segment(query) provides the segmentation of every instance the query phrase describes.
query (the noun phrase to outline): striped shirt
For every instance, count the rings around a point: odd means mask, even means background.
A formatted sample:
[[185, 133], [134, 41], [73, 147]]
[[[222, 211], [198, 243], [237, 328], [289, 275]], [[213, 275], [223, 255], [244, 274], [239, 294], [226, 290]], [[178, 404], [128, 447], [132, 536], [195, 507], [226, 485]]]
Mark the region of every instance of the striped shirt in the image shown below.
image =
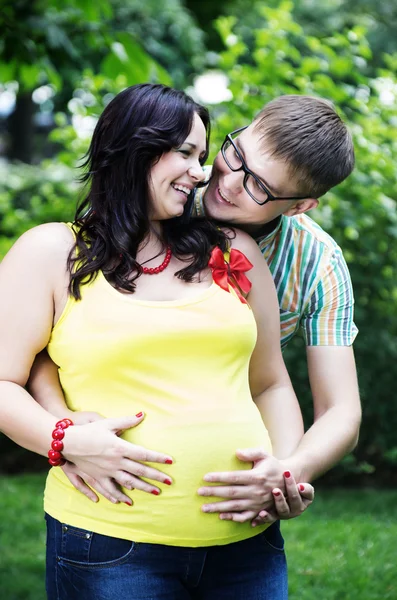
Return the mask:
[[[301, 331], [307, 346], [349, 346], [353, 343], [358, 331], [353, 321], [353, 312], [354, 300], [350, 275], [340, 247], [336, 243], [322, 228], [306, 215], [302, 214], [294, 217], [281, 216], [277, 225], [271, 232], [255, 239], [269, 267], [275, 281], [280, 307], [281, 333], [281, 344], [283, 349], [297, 332]], [[194, 201], [196, 215], [204, 215], [203, 198], [206, 188], [197, 188]]]

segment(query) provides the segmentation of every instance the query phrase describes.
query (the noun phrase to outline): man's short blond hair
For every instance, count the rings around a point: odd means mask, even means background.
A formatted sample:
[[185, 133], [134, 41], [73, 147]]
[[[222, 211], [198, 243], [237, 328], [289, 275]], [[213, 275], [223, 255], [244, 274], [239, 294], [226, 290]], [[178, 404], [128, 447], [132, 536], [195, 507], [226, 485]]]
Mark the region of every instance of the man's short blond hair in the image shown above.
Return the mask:
[[260, 133], [264, 151], [273, 157], [285, 161], [290, 176], [297, 181], [300, 193], [315, 198], [322, 196], [330, 189], [344, 180], [353, 170], [355, 161], [352, 137], [345, 124], [336, 112], [331, 102], [316, 97], [296, 95], [285, 95], [277, 98], [267, 104], [254, 120], [254, 130]]

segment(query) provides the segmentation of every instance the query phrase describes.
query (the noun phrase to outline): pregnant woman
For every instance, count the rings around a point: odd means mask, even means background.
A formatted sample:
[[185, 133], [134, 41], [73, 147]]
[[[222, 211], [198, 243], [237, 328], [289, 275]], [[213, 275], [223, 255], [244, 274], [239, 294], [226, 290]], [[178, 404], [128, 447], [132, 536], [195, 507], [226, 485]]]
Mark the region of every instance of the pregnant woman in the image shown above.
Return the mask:
[[[21, 236], [0, 267], [0, 420], [2, 431], [24, 447], [49, 456], [52, 466], [47, 480], [44, 505], [47, 524], [47, 592], [49, 600], [209, 599], [279, 600], [287, 598], [285, 554], [266, 538], [266, 525], [254, 527], [202, 512], [202, 498], [196, 494], [205, 472], [251, 468], [235, 458], [236, 447], [262, 447], [279, 458], [291, 456], [303, 433], [299, 408], [280, 353], [278, 304], [272, 278], [255, 242], [242, 232], [219, 228], [204, 219], [189, 220], [189, 192], [204, 179], [202, 168], [208, 153], [209, 118], [206, 109], [181, 92], [159, 85], [144, 84], [125, 89], [108, 104], [96, 126], [86, 162], [86, 193], [73, 224], [51, 223], [36, 228]], [[98, 411], [105, 419], [86, 424], [55, 418], [34, 401], [24, 388], [35, 357], [44, 347], [57, 365], [68, 408], [74, 411]], [[119, 472], [135, 473], [126, 503], [92, 502], [75, 489], [59, 467], [67, 459], [88, 473], [118, 459]]]

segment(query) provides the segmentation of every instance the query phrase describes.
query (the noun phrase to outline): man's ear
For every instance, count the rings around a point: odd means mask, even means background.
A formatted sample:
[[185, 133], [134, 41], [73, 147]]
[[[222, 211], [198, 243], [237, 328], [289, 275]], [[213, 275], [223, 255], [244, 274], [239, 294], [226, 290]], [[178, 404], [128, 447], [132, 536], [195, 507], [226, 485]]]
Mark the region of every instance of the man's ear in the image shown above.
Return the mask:
[[308, 211], [313, 209], [317, 207], [319, 203], [318, 199], [310, 198], [301, 200], [297, 200], [284, 214], [286, 216], [294, 216], [305, 213]]

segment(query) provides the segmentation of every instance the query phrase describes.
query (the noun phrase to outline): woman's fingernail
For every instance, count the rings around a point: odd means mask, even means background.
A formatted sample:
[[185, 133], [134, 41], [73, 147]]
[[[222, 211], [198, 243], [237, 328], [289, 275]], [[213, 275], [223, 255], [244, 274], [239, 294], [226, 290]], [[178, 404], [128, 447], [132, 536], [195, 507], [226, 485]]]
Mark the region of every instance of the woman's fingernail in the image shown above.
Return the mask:
[[285, 471], [284, 473], [284, 477], [286, 478], [290, 478], [291, 476], [291, 475], [290, 471]]
[[129, 505], [127, 506], [132, 506], [132, 502], [130, 501], [125, 501], [125, 504]]
[[274, 491], [273, 494], [275, 496], [280, 496], [281, 494], [281, 492], [279, 491]]
[[169, 465], [173, 464], [173, 463], [172, 459], [166, 459], [165, 462], [165, 464], [169, 464]]
[[305, 487], [303, 484], [300, 484], [299, 486], [299, 490], [302, 491], [304, 491]]
[[167, 478], [167, 479], [164, 480], [164, 483], [168, 485], [171, 485], [172, 483], [172, 481], [171, 480]]
[[160, 493], [158, 490], [153, 490], [150, 492], [154, 495], [158, 496]]
[[143, 416], [143, 412], [140, 412], [135, 415], [137, 417], [135, 418], [139, 418]]

